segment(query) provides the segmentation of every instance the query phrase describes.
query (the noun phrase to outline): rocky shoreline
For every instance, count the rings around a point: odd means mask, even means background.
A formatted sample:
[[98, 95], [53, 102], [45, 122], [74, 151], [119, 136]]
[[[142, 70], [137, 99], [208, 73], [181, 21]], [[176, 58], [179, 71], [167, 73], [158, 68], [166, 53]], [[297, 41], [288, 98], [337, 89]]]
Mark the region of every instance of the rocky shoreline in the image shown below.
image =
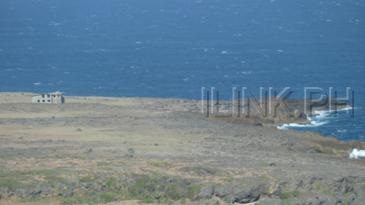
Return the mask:
[[[353, 147], [365, 148], [365, 142], [343, 142], [308, 132], [281, 131], [276, 129], [277, 124], [285, 122], [305, 122], [299, 102], [291, 102], [289, 116], [278, 112], [276, 117], [267, 116], [263, 118], [252, 112], [250, 118], [242, 117], [219, 117], [213, 114], [208, 117], [202, 112], [199, 101], [172, 99], [135, 98], [67, 97], [65, 105], [50, 105], [30, 104], [30, 93], [0, 93], [0, 203], [5, 205], [56, 204], [193, 204], [347, 204], [361, 205], [365, 199], [365, 161], [348, 159], [349, 152]], [[223, 107], [220, 114], [225, 112]]]

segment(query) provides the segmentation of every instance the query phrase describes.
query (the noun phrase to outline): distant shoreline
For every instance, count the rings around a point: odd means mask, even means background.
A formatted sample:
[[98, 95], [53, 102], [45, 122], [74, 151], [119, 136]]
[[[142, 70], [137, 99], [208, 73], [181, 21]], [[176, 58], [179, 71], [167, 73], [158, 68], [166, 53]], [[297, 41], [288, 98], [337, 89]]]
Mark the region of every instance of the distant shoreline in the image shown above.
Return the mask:
[[[302, 132], [294, 129], [290, 129], [290, 124], [297, 125], [303, 125], [303, 127], [311, 124], [310, 118], [303, 113], [303, 100], [297, 99], [288, 100], [289, 113], [284, 113], [283, 110], [278, 112], [276, 117], [271, 116], [263, 117], [262, 113], [250, 112], [250, 117], [248, 118], [243, 114], [238, 118], [236, 113], [231, 116], [233, 117], [223, 117], [226, 112], [230, 110], [232, 101], [224, 100], [220, 101], [220, 106], [223, 107], [218, 114], [211, 113], [209, 117], [221, 121], [221, 120], [233, 123], [241, 123], [249, 125], [270, 127], [274, 127], [280, 130], [291, 130], [297, 132]], [[66, 103], [79, 103], [83, 101], [105, 101], [132, 100], [143, 100], [159, 102], [160, 101], [165, 101], [171, 103], [182, 103], [193, 104], [195, 105], [183, 109], [200, 114], [203, 116], [207, 114], [201, 108], [202, 101], [194, 99], [174, 98], [148, 97], [140, 97], [96, 96], [69, 96], [65, 95], [66, 99]], [[0, 92], [0, 103], [28, 103], [32, 104], [31, 100], [31, 96], [39, 94], [38, 93], [28, 92]], [[314, 112], [321, 111], [327, 111], [328, 107], [324, 107], [320, 108], [316, 108]], [[339, 140], [345, 142], [357, 141], [364, 142], [361, 140]], [[340, 110], [351, 105], [347, 104], [339, 107]], [[322, 136], [326, 138], [338, 139], [333, 136]], [[29, 101], [24, 99], [29, 98]], [[315, 133], [321, 134], [320, 133], [313, 131]], [[243, 107], [247, 106], [245, 103]]]

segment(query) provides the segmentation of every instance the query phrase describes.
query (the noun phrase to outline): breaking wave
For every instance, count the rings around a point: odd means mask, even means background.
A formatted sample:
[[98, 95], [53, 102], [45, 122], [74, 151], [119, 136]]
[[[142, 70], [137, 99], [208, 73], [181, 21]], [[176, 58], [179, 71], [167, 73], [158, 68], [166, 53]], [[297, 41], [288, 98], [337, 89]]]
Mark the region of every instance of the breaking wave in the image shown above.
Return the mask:
[[[324, 125], [330, 123], [331, 119], [331, 118], [335, 117], [333, 115], [335, 112], [335, 110], [320, 110], [322, 111], [317, 110], [319, 111], [314, 111], [314, 115], [311, 117], [307, 117], [309, 123], [288, 123], [277, 126], [277, 129], [282, 130], [287, 130], [290, 128], [308, 128], [319, 127]], [[348, 106], [349, 107], [342, 108], [337, 110], [337, 112], [341, 112], [348, 111], [353, 109], [352, 107]]]

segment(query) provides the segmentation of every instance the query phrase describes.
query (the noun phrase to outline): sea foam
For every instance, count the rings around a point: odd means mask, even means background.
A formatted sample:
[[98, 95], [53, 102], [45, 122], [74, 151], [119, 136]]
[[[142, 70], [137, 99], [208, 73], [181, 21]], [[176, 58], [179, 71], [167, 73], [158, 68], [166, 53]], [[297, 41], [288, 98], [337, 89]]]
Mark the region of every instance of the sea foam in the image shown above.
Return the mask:
[[[317, 110], [315, 111], [314, 112], [314, 116], [308, 117], [307, 116], [307, 121], [308, 119], [309, 123], [287, 123], [277, 126], [277, 129], [282, 130], [287, 130], [290, 128], [309, 128], [322, 126], [329, 123], [331, 118], [333, 117], [332, 115], [336, 110]], [[353, 109], [353, 108], [349, 106], [339, 109], [337, 109], [337, 111], [338, 112], [348, 111]]]

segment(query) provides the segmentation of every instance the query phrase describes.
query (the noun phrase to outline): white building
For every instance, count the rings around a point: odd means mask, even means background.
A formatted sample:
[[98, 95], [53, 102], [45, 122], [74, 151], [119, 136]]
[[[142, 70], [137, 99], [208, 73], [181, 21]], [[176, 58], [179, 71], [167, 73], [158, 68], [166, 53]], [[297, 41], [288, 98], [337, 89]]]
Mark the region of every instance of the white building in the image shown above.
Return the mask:
[[32, 97], [32, 103], [52, 104], [63, 104], [65, 103], [65, 99], [62, 93], [58, 91], [56, 92], [45, 94], [37, 95]]

